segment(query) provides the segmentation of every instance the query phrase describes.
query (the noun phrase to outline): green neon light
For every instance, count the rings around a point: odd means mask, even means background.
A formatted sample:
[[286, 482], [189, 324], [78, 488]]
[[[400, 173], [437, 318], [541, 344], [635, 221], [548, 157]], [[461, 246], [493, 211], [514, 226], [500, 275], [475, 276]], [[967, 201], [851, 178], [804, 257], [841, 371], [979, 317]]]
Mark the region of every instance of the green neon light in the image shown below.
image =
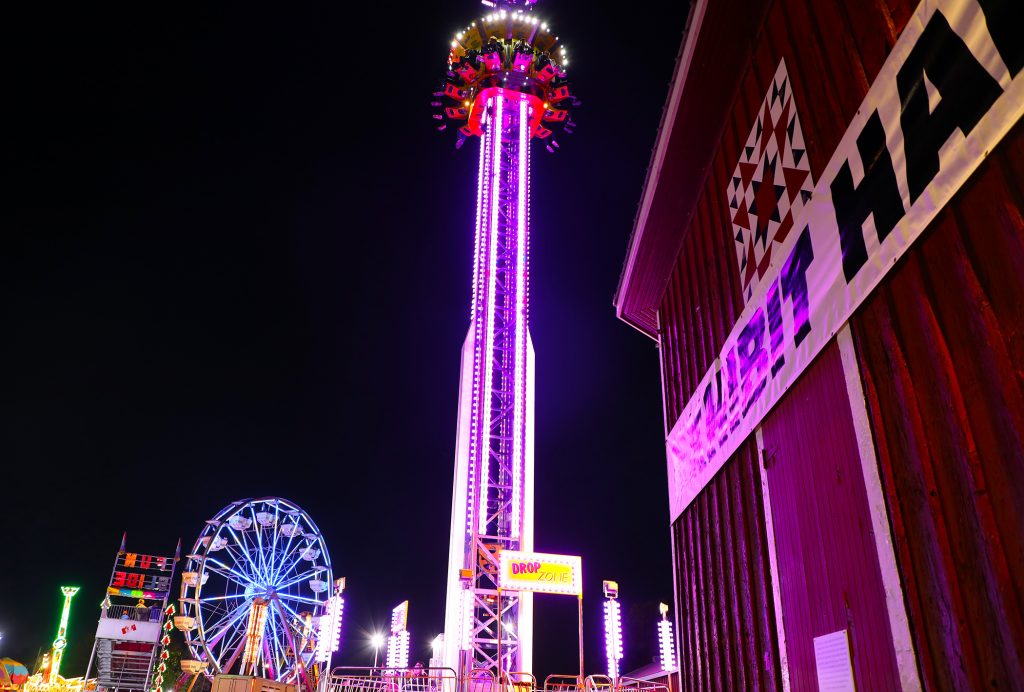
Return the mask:
[[67, 632], [71, 602], [75, 594], [80, 590], [79, 587], [70, 587], [62, 586], [61, 590], [64, 596], [64, 602], [60, 622], [58, 629], [57, 636], [53, 643], [53, 661], [48, 676], [48, 682], [55, 682], [58, 675], [64, 651], [67, 645]]

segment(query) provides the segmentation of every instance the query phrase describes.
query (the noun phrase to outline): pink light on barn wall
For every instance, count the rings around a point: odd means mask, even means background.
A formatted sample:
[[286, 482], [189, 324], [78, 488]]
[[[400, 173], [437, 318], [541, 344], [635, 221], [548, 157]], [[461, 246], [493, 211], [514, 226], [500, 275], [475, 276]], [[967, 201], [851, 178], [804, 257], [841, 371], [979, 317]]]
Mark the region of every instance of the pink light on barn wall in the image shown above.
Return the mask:
[[533, 551], [534, 463], [534, 355], [529, 329], [530, 143], [538, 138], [552, 154], [558, 148], [557, 137], [574, 129], [571, 112], [576, 103], [566, 76], [567, 55], [556, 34], [532, 12], [533, 0], [496, 0], [491, 13], [479, 18], [452, 38], [445, 77], [432, 101], [439, 130], [456, 131], [458, 147], [473, 136], [480, 139], [475, 217], [473, 282], [469, 329], [463, 347], [445, 615], [445, 641], [461, 645], [444, 647], [444, 666], [457, 670], [480, 668], [498, 671], [498, 650], [514, 671], [532, 669], [532, 594], [512, 592], [503, 597], [502, 620], [509, 625], [498, 628], [496, 611], [487, 604], [497, 588], [495, 575], [480, 566], [494, 563], [499, 550]]

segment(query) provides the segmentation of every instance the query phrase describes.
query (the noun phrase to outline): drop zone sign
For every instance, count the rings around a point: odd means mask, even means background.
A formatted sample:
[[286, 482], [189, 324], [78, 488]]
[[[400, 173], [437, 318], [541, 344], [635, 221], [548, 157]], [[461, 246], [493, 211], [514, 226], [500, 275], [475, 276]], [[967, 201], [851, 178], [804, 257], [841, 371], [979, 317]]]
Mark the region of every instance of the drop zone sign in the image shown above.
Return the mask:
[[499, 557], [499, 584], [502, 590], [574, 595], [582, 595], [582, 580], [581, 557], [541, 553], [506, 550], [502, 550]]
[[671, 519], [677, 518], [760, 422], [1017, 121], [1024, 112], [1024, 15], [1017, 0], [924, 0], [918, 7], [888, 57], [789, 234], [725, 342], [722, 349], [670, 433], [667, 442]]

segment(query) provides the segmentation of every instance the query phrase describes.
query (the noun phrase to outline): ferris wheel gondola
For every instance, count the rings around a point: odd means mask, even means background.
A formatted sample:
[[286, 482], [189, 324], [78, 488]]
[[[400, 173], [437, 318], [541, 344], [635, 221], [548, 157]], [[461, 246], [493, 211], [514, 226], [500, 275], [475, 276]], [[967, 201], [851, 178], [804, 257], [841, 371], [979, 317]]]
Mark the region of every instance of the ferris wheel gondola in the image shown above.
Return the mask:
[[321, 533], [307, 513], [293, 503], [275, 496], [233, 502], [208, 521], [187, 558], [180, 591], [181, 619], [188, 618], [190, 627], [181, 627], [194, 659], [206, 663], [206, 675], [237, 672], [292, 683], [306, 682], [308, 668], [317, 656], [318, 625], [334, 582], [329, 554]]

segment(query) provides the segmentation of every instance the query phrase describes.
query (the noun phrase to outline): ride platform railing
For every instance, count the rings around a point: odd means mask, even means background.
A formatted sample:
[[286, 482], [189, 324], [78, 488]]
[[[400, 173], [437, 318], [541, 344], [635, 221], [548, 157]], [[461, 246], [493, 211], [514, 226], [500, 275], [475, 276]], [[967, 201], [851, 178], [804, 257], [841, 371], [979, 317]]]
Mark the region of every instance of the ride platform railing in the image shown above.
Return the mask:
[[111, 605], [101, 610], [101, 617], [107, 619], [137, 621], [148, 622], [159, 622], [161, 614], [159, 606], [154, 608], [146, 607], [140, 608], [135, 605]]
[[618, 679], [616, 690], [623, 690], [629, 692], [669, 692], [669, 687], [664, 684], [623, 676]]

